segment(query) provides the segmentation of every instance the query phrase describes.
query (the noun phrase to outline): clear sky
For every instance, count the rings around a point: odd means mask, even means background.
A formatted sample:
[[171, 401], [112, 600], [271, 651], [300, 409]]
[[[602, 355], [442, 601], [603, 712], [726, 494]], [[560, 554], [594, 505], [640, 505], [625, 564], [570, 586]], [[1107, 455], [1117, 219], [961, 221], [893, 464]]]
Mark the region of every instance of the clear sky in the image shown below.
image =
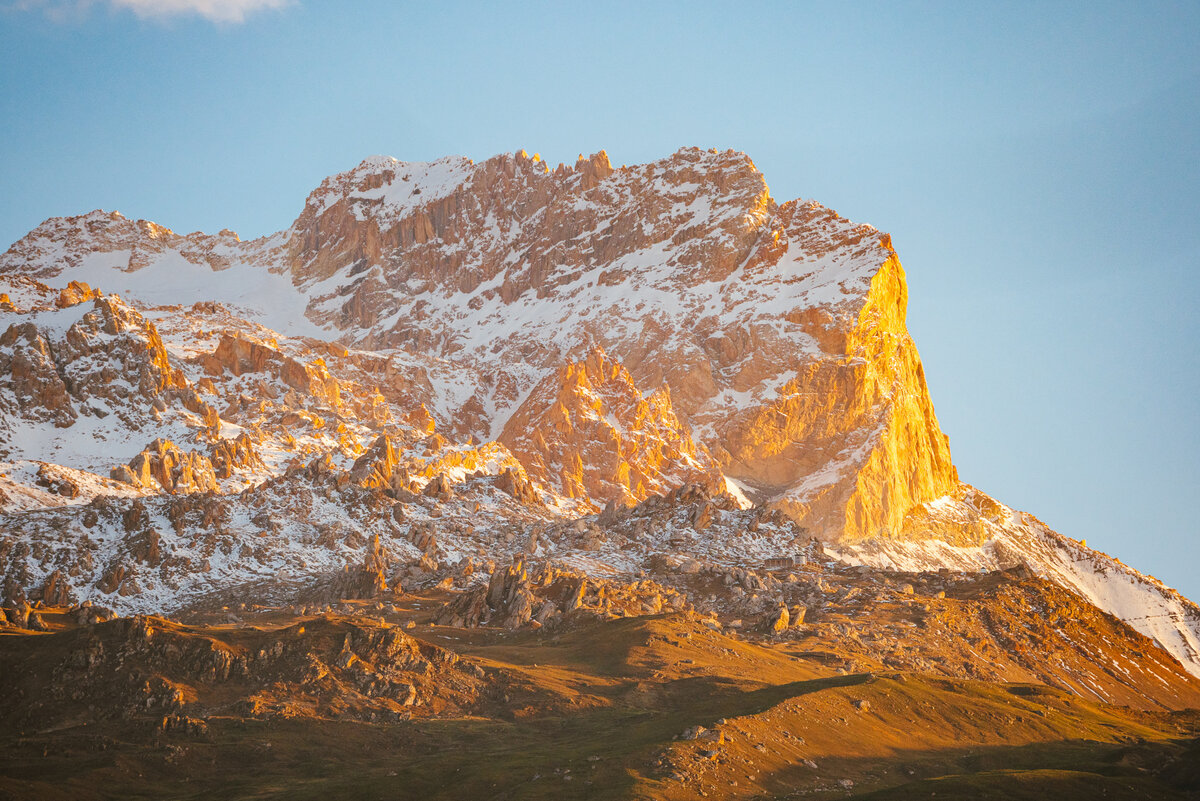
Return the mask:
[[909, 325], [923, 357], [935, 405], [963, 479], [1200, 599], [1197, 496], [1200, 492], [1200, 317], [1200, 4], [1194, 2], [882, 3], [432, 3], [257, 0], [0, 0], [0, 249], [47, 217], [111, 208], [183, 231], [232, 228], [247, 238], [287, 227], [319, 180], [377, 152], [416, 161], [457, 153], [479, 159], [524, 147], [554, 163], [605, 148], [616, 164], [652, 160], [685, 145], [741, 149], [753, 157], [779, 200], [808, 197], [891, 233], [910, 280]]

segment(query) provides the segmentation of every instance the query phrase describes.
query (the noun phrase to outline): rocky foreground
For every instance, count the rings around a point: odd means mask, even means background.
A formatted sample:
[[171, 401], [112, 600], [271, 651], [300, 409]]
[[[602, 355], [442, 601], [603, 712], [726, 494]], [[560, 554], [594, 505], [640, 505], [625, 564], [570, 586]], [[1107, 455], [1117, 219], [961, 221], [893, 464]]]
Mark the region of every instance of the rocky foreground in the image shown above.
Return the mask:
[[7, 678], [0, 709], [0, 793], [6, 798], [248, 797], [459, 798], [773, 798], [1044, 797], [1189, 798], [1200, 792], [1200, 682], [1146, 638], [1072, 594], [1022, 571], [986, 575], [943, 572], [912, 574], [846, 567], [816, 553], [804, 565], [741, 571], [665, 560], [637, 581], [599, 579], [549, 564], [516, 560], [473, 582], [469, 572], [395, 564], [374, 544], [360, 563], [285, 606], [238, 603], [199, 606], [175, 616], [118, 617], [98, 606], [9, 608], [0, 636], [0, 669]]

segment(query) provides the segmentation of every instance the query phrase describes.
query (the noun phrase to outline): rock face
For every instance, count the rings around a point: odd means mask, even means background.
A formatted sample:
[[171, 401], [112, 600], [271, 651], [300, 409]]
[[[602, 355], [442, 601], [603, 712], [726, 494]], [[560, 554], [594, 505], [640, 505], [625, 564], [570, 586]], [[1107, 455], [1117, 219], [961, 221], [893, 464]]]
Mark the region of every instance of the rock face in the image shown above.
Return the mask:
[[69, 428], [82, 416], [102, 419], [112, 414], [136, 427], [152, 419], [154, 407], [178, 398], [197, 404], [182, 373], [171, 365], [155, 325], [116, 297], [99, 295], [73, 285], [59, 297], [59, 310], [13, 315], [0, 339], [0, 410], [4, 410], [4, 422], [11, 427], [18, 419], [52, 423], [59, 428]]
[[208, 373], [219, 376], [226, 370], [235, 376], [248, 372], [265, 372], [280, 380], [287, 387], [306, 394], [315, 396], [327, 402], [330, 406], [337, 407], [340, 401], [338, 384], [323, 367], [322, 363], [304, 364], [267, 344], [243, 337], [223, 334], [214, 353], [203, 357], [203, 365]]
[[[603, 152], [556, 170], [522, 151], [476, 164], [460, 157], [413, 165], [378, 156], [321, 183], [290, 230], [244, 244], [231, 235], [180, 237], [156, 225], [99, 213], [46, 222], [0, 258], [0, 269], [47, 278], [98, 252], [129, 255], [121, 270], [147, 269], [173, 257], [223, 270], [241, 263], [289, 277], [308, 307], [308, 317], [362, 347], [399, 347], [455, 365], [455, 390], [433, 381], [423, 397], [411, 396], [446, 421], [446, 432], [520, 443], [527, 470], [571, 495], [602, 505], [611, 498], [637, 500], [656, 489], [655, 467], [612, 456], [594, 468], [546, 463], [544, 450], [562, 446], [581, 457], [613, 446], [613, 426], [586, 426], [595, 443], [538, 443], [514, 421], [546, 415], [546, 408], [529, 407], [531, 393], [556, 396], [570, 382], [599, 380], [584, 367], [593, 344], [622, 366], [649, 405], [668, 408], [723, 469], [828, 541], [905, 536], [905, 517], [919, 505], [955, 491], [957, 478], [930, 403], [919, 359], [904, 324], [906, 293], [902, 268], [887, 235], [810, 202], [776, 203], [757, 169], [744, 154], [687, 148], [654, 163], [614, 169]], [[329, 395], [337, 389], [312, 365], [295, 363], [240, 335], [228, 335], [204, 362], [210, 371], [266, 370], [297, 390]]]
[[719, 468], [703, 446], [697, 447], [672, 408], [670, 393], [665, 387], [646, 396], [638, 390], [627, 370], [596, 348], [583, 361], [572, 363], [544, 379], [508, 421], [500, 439], [528, 469], [531, 476], [568, 498], [589, 498], [599, 502], [633, 503], [687, 483], [705, 482], [717, 487], [722, 482]]
[[217, 480], [231, 478], [238, 470], [262, 467], [262, 463], [255, 453], [253, 442], [245, 432], [234, 439], [222, 439], [213, 444], [210, 454], [182, 450], [172, 441], [157, 439], [126, 464], [113, 468], [110, 475], [112, 479], [139, 487], [171, 493], [214, 492], [221, 489]]
[[[824, 537], [829, 538], [828, 520], [840, 522], [832, 538], [844, 541], [905, 535], [905, 516], [916, 506], [954, 491], [958, 475], [951, 462], [948, 441], [938, 426], [917, 351], [904, 326], [907, 295], [902, 268], [887, 239], [883, 240], [886, 257], [872, 279], [864, 302], [850, 326], [824, 329], [846, 358], [836, 361], [823, 359], [804, 366], [778, 390], [778, 399], [747, 411], [737, 422], [724, 428], [727, 436], [726, 459], [745, 468], [730, 473], [753, 484], [788, 487], [775, 497], [777, 506]], [[809, 232], [798, 226], [792, 236], [802, 237]], [[800, 218], [814, 209], [797, 210]]]

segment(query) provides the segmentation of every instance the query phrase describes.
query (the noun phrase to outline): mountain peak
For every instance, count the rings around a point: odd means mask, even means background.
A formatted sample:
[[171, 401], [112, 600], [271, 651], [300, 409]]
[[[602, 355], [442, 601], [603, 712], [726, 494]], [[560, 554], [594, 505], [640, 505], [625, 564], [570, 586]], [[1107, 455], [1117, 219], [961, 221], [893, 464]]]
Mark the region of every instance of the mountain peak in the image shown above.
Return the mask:
[[[656, 161], [614, 169], [605, 150], [553, 169], [521, 150], [478, 162], [459, 156], [414, 163], [376, 155], [320, 183], [290, 228], [246, 243], [231, 232], [186, 234], [105, 211], [48, 220], [0, 256], [0, 459], [0, 505], [10, 510], [57, 509], [51, 524], [20, 517], [22, 536], [52, 538], [6, 563], [4, 581], [23, 590], [40, 586], [60, 567], [81, 592], [136, 599], [145, 608], [176, 595], [186, 573], [195, 591], [263, 570], [342, 563], [362, 528], [419, 557], [547, 553], [580, 539], [572, 534], [542, 546], [533, 525], [618, 505], [727, 489], [762, 503], [753, 526], [714, 501], [685, 525], [695, 534], [722, 520], [721, 538], [638, 528], [610, 540], [570, 524], [608, 569], [636, 572], [643, 557], [677, 539], [703, 559], [778, 559], [815, 536], [848, 561], [911, 570], [1029, 568], [1125, 617], [1200, 674], [1200, 609], [1134, 572], [1099, 557], [959, 482], [906, 323], [906, 276], [888, 235], [811, 201], [775, 202], [761, 173], [745, 153], [687, 147]], [[74, 530], [77, 516], [100, 529], [104, 556], [63, 555], [56, 533]], [[191, 514], [214, 534], [270, 547], [207, 543], [163, 537], [151, 514], [182, 528]], [[192, 554], [141, 567], [141, 556], [164, 548]], [[348, 511], [336, 497], [350, 486], [371, 494]], [[213, 492], [197, 501], [157, 497], [180, 488]], [[254, 511], [263, 504], [284, 514], [286, 525]], [[111, 481], [145, 474], [152, 467], [161, 481]], [[389, 446], [361, 463], [371, 442]], [[221, 559], [247, 559], [249, 574]]]

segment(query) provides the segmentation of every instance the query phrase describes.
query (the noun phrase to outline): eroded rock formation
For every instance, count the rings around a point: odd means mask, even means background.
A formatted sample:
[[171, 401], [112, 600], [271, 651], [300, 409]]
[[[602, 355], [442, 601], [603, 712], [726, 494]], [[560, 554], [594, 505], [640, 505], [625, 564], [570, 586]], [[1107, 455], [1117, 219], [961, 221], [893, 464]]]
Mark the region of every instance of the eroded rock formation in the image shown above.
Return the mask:
[[632, 503], [683, 484], [701, 481], [717, 486], [722, 481], [716, 464], [703, 446], [697, 446], [673, 410], [669, 391], [663, 388], [645, 397], [625, 368], [595, 348], [584, 361], [571, 363], [542, 381], [509, 420], [500, 438], [526, 467], [532, 477], [548, 485], [566, 497]]

